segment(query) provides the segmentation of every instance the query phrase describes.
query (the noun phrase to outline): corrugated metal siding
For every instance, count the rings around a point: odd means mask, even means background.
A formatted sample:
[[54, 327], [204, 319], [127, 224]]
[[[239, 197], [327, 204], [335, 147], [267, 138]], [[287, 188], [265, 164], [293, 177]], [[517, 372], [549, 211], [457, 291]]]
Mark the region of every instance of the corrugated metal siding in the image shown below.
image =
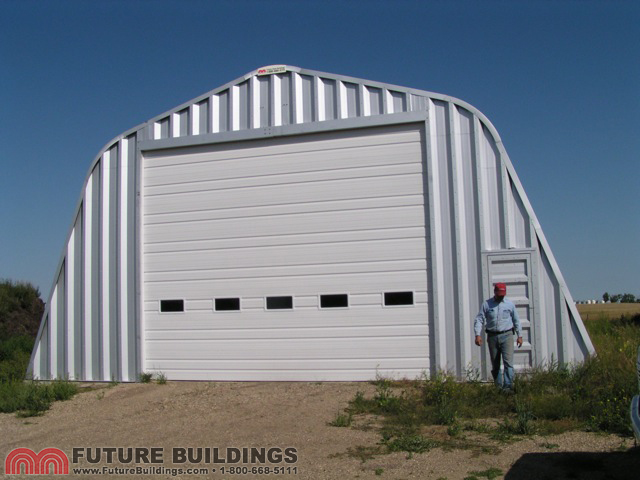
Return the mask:
[[138, 141], [209, 136], [212, 143], [232, 132], [259, 130], [268, 138], [272, 127], [288, 128], [299, 124], [373, 117], [413, 111], [426, 111], [425, 194], [430, 233], [426, 250], [433, 267], [429, 275], [430, 345], [431, 368], [447, 368], [462, 376], [466, 368], [482, 366], [486, 373], [486, 359], [472, 344], [470, 321], [482, 299], [491, 294], [482, 262], [488, 252], [521, 250], [532, 253], [533, 286], [534, 356], [538, 364], [553, 359], [580, 362], [593, 348], [532, 209], [495, 129], [481, 113], [462, 101], [442, 95], [287, 66], [287, 72], [259, 77], [256, 71], [159, 116], [113, 140], [92, 164], [55, 277], [29, 370], [37, 379], [58, 376], [87, 380], [136, 380], [144, 345], [140, 338], [140, 317], [137, 239]]

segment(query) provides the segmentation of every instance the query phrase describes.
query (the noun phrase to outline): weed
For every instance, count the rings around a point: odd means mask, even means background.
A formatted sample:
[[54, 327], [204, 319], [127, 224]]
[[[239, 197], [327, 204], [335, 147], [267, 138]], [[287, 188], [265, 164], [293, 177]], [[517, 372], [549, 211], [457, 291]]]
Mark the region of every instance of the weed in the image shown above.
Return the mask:
[[96, 393], [96, 397], [98, 400], [102, 400], [104, 398], [105, 394], [105, 392], [103, 391]]
[[484, 471], [473, 471], [469, 472], [473, 477], [465, 477], [465, 480], [469, 478], [473, 478], [484, 477], [489, 480], [493, 480], [498, 477], [504, 475], [501, 469], [494, 468], [490, 468]]
[[440, 445], [437, 441], [426, 438], [421, 435], [412, 434], [410, 435], [407, 434], [396, 437], [384, 438], [382, 442], [387, 447], [390, 452], [395, 452], [402, 451], [410, 453], [422, 453], [433, 448], [440, 446]]
[[159, 372], [156, 377], [156, 380], [157, 384], [164, 385], [167, 383], [167, 379], [166, 375], [162, 372]]
[[384, 473], [384, 469], [382, 468], [376, 468], [375, 470], [375, 474], [376, 476], [380, 476]]
[[48, 410], [53, 400], [51, 392], [47, 385], [40, 385], [33, 383], [28, 384], [24, 393], [23, 401], [18, 416], [23, 417], [37, 416], [42, 415], [44, 411]]
[[349, 402], [349, 409], [352, 413], [357, 414], [362, 413], [366, 413], [371, 411], [373, 402], [365, 398], [363, 391], [357, 391], [354, 399]]
[[535, 433], [535, 427], [533, 423], [535, 418], [531, 409], [531, 405], [529, 401], [517, 399], [516, 402], [516, 422], [517, 432], [514, 433], [520, 433], [524, 435], [530, 435]]
[[349, 447], [347, 450], [347, 455], [351, 457], [360, 459], [361, 463], [365, 463], [367, 461], [372, 459], [376, 456], [384, 453], [379, 446], [375, 446], [375, 447], [359, 445], [353, 448]]
[[452, 437], [454, 437], [458, 436], [461, 432], [463, 428], [463, 426], [457, 421], [447, 427], [447, 434]]
[[79, 390], [77, 384], [70, 382], [67, 380], [54, 380], [49, 386], [51, 390], [51, 394], [54, 401], [63, 401], [67, 400], [71, 398], [78, 393]]
[[551, 450], [559, 448], [559, 445], [554, 443], [546, 442], [545, 442], [540, 445], [540, 446], [547, 449]]
[[400, 398], [394, 395], [392, 388], [392, 381], [384, 378], [378, 377], [375, 383], [377, 387], [376, 392], [373, 399], [377, 407], [377, 410], [382, 413], [397, 413], [401, 405]]
[[353, 416], [350, 412], [346, 413], [338, 413], [333, 421], [329, 423], [330, 426], [341, 427], [347, 427], [351, 426], [352, 422]]
[[8, 413], [17, 412], [20, 417], [38, 416], [43, 414], [50, 406], [52, 402], [57, 401], [66, 400], [74, 396], [78, 391], [77, 385], [64, 380], [57, 380], [50, 383], [26, 382], [18, 381], [4, 382], [0, 383], [0, 412]]
[[146, 384], [151, 383], [153, 376], [153, 374], [151, 373], [142, 372], [139, 376], [139, 381]]
[[489, 437], [494, 440], [502, 444], [507, 444], [515, 442], [513, 435], [511, 431], [511, 427], [502, 425], [504, 424], [499, 424], [498, 427], [489, 433]]
[[507, 417], [498, 427], [497, 429], [508, 436], [513, 435], [531, 435], [535, 433], [535, 426], [533, 422], [533, 417], [528, 409], [525, 407], [520, 409], [516, 414], [516, 418], [513, 420]]

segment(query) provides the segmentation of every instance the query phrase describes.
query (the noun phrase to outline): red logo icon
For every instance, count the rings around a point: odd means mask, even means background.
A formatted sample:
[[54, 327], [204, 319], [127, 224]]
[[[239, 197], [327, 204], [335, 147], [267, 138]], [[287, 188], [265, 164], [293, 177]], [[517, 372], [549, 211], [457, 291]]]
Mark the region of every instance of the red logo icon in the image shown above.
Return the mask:
[[53, 466], [53, 475], [65, 475], [69, 474], [69, 460], [65, 453], [59, 449], [55, 448], [46, 448], [42, 450], [37, 454], [32, 450], [27, 448], [18, 448], [11, 451], [6, 458], [5, 463], [5, 474], [11, 475], [20, 474], [21, 467], [24, 465], [24, 474], [29, 475], [50, 475], [50, 466]]

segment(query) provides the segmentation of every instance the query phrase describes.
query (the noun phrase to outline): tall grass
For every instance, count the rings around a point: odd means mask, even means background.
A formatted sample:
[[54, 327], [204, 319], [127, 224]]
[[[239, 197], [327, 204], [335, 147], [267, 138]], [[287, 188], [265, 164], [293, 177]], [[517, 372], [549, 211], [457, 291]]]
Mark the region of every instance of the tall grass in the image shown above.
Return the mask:
[[33, 345], [33, 338], [26, 336], [14, 336], [0, 342], [0, 412], [5, 413], [17, 412], [21, 416], [31, 416], [40, 415], [49, 408], [54, 401], [67, 400], [78, 392], [78, 388], [76, 384], [67, 381], [59, 380], [47, 383], [29, 382], [24, 381], [26, 371]]
[[[476, 430], [490, 434], [497, 439], [507, 439], [514, 435], [528, 435], [534, 433], [556, 433], [576, 429], [608, 432], [628, 436], [632, 435], [629, 416], [630, 399], [639, 392], [636, 371], [637, 348], [640, 344], [640, 314], [613, 319], [600, 318], [587, 321], [586, 325], [598, 354], [577, 365], [561, 365], [552, 360], [545, 365], [517, 375], [513, 394], [505, 394], [491, 384], [481, 383], [475, 378], [461, 383], [452, 376], [442, 372], [431, 378], [425, 377], [419, 381], [401, 383], [379, 378], [375, 381], [376, 393], [369, 399], [359, 391], [346, 410], [349, 415], [367, 413], [382, 416], [381, 441], [390, 450], [420, 451], [435, 444], [420, 435], [424, 425], [445, 425], [450, 436], [455, 437], [463, 430]], [[498, 419], [497, 427], [486, 427], [486, 423], [477, 423], [483, 419]]]

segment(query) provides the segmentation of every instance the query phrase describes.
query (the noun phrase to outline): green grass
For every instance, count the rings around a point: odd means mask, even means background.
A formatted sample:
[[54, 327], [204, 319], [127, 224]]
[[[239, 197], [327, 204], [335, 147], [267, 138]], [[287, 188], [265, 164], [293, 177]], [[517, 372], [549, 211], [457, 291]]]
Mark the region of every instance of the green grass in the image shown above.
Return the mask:
[[348, 412], [349, 413], [337, 413], [333, 421], [328, 423], [330, 426], [341, 427], [347, 427], [351, 426], [353, 417], [352, 413]]
[[54, 401], [66, 400], [74, 396], [78, 391], [77, 385], [68, 381], [58, 380], [51, 382], [42, 382], [24, 381], [25, 375], [33, 345], [33, 338], [26, 336], [14, 336], [0, 341], [0, 412], [5, 413], [17, 412], [18, 416], [25, 417], [41, 415], [48, 409]]
[[486, 478], [489, 480], [493, 480], [498, 477], [502, 477], [504, 474], [501, 469], [494, 468], [490, 468], [484, 471], [473, 471], [469, 472], [471, 476], [465, 477], [465, 480], [479, 480], [480, 477]]
[[[437, 446], [445, 448], [475, 448], [479, 445], [466, 439], [466, 433], [475, 432], [501, 442], [509, 442], [525, 435], [537, 434], [548, 435], [573, 430], [588, 430], [632, 436], [628, 411], [631, 399], [638, 391], [638, 380], [636, 376], [637, 349], [640, 344], [640, 313], [612, 319], [604, 318], [591, 319], [585, 322], [598, 354], [577, 365], [561, 365], [553, 361], [542, 367], [517, 375], [513, 394], [506, 395], [490, 384], [479, 382], [477, 372], [467, 373], [468, 381], [462, 382], [445, 373], [411, 382], [395, 382], [379, 377], [374, 381], [375, 391], [369, 398], [360, 392], [351, 400], [344, 414], [333, 422], [345, 426], [351, 425], [351, 416], [374, 413], [381, 421], [380, 432], [382, 445], [389, 451], [422, 452]], [[426, 427], [435, 425], [446, 427], [447, 440], [424, 437]], [[344, 421], [349, 414], [349, 425]]]
[[62, 380], [57, 380], [49, 383], [39, 382], [13, 381], [0, 383], [0, 412], [5, 413], [11, 413], [15, 412], [22, 417], [26, 417], [42, 415], [48, 409], [54, 401], [61, 401], [70, 399], [78, 392], [78, 388], [76, 384]]

